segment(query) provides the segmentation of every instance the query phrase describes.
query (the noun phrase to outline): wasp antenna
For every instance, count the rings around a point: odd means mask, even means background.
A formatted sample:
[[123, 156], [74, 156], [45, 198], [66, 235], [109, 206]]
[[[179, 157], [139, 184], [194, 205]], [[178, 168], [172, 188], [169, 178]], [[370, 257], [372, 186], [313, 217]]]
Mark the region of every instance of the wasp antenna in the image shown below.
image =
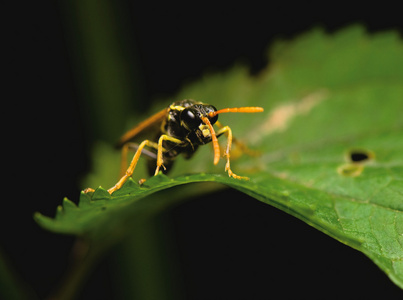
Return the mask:
[[210, 118], [222, 113], [236, 113], [240, 112], [245, 113], [253, 113], [262, 112], [265, 110], [261, 107], [241, 107], [237, 108], [225, 108], [214, 112], [210, 112], [209, 115]]
[[212, 137], [213, 146], [214, 150], [214, 163], [215, 165], [218, 164], [220, 156], [220, 150], [217, 137], [216, 136], [214, 129], [212, 125], [207, 117], [201, 117], [202, 121], [208, 126]]

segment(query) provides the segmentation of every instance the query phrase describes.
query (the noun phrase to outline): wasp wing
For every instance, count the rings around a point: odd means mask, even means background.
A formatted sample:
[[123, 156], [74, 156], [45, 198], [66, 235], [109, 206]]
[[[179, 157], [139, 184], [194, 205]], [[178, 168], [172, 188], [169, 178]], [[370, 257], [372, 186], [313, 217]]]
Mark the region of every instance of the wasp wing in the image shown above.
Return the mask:
[[118, 148], [119, 147], [126, 143], [145, 130], [150, 129], [148, 128], [153, 127], [157, 124], [162, 122], [166, 116], [169, 109], [167, 108], [164, 109], [141, 122], [125, 133], [120, 139], [117, 144]]

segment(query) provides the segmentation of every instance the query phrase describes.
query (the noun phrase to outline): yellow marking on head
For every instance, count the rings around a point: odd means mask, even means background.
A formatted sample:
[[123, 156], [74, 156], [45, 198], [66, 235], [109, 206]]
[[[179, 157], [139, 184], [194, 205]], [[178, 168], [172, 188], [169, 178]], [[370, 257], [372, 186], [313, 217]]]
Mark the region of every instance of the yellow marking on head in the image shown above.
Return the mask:
[[203, 124], [199, 126], [199, 130], [200, 129], [202, 133], [205, 138], [211, 136], [211, 133], [208, 125], [203, 125]]

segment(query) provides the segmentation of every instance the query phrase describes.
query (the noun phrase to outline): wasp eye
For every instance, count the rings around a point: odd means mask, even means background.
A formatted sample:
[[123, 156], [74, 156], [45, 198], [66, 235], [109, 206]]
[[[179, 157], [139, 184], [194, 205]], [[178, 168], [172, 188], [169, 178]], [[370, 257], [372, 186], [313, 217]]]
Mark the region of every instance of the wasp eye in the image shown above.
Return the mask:
[[[207, 105], [206, 108], [206, 112], [208, 113], [217, 111], [217, 110], [214, 106], [210, 105]], [[215, 117], [210, 118], [210, 122], [211, 124], [215, 124], [216, 123], [218, 119], [218, 115], [213, 116]]]
[[181, 121], [185, 123], [185, 124], [189, 129], [193, 129], [198, 127], [200, 125], [201, 121], [197, 114], [191, 110], [187, 108], [182, 111], [180, 115]]
[[210, 122], [212, 125], [216, 123], [218, 119], [218, 115], [215, 116], [210, 119]]

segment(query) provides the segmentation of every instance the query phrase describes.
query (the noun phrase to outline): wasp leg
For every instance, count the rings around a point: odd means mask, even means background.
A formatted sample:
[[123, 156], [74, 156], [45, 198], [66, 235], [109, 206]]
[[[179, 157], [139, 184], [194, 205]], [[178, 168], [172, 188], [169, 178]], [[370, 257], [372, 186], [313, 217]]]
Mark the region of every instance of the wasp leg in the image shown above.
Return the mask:
[[[111, 188], [107, 191], [111, 194], [115, 191], [121, 188], [122, 186], [133, 173], [141, 154], [144, 147], [146, 146], [158, 149], [158, 151], [161, 151], [161, 155], [162, 155], [162, 151], [165, 151], [165, 149], [161, 147], [161, 148], [154, 142], [148, 140], [144, 140], [138, 147], [136, 152], [130, 164], [125, 173], [117, 183]], [[128, 149], [130, 148], [130, 144], [129, 146], [124, 146], [126, 154], [127, 154]]]
[[[121, 160], [120, 177], [124, 176], [125, 173], [127, 169], [127, 160], [128, 152], [131, 151], [137, 151], [139, 148], [139, 144], [135, 143], [127, 143], [122, 146], [121, 155]], [[147, 156], [153, 159], [157, 159], [157, 154], [144, 148], [141, 151], [142, 154]], [[156, 142], [153, 148], [158, 149]]]
[[249, 180], [249, 178], [247, 177], [240, 176], [233, 173], [230, 167], [230, 155], [233, 137], [232, 136], [232, 131], [229, 126], [224, 126], [217, 132], [217, 136], [221, 135], [221, 134], [225, 133], [227, 137], [227, 146], [223, 156], [225, 156], [227, 160], [225, 168], [225, 171], [229, 172], [228, 173], [229, 177], [232, 177], [236, 179], [240, 179]]
[[157, 150], [158, 148], [157, 157], [157, 165], [154, 176], [155, 175], [157, 175], [161, 166], [165, 169], [164, 165], [163, 164], [163, 146], [162, 148], [163, 141], [169, 141], [178, 144], [180, 144], [184, 142], [180, 140], [170, 136], [163, 134], [165, 135], [161, 135], [158, 141], [158, 145]]

